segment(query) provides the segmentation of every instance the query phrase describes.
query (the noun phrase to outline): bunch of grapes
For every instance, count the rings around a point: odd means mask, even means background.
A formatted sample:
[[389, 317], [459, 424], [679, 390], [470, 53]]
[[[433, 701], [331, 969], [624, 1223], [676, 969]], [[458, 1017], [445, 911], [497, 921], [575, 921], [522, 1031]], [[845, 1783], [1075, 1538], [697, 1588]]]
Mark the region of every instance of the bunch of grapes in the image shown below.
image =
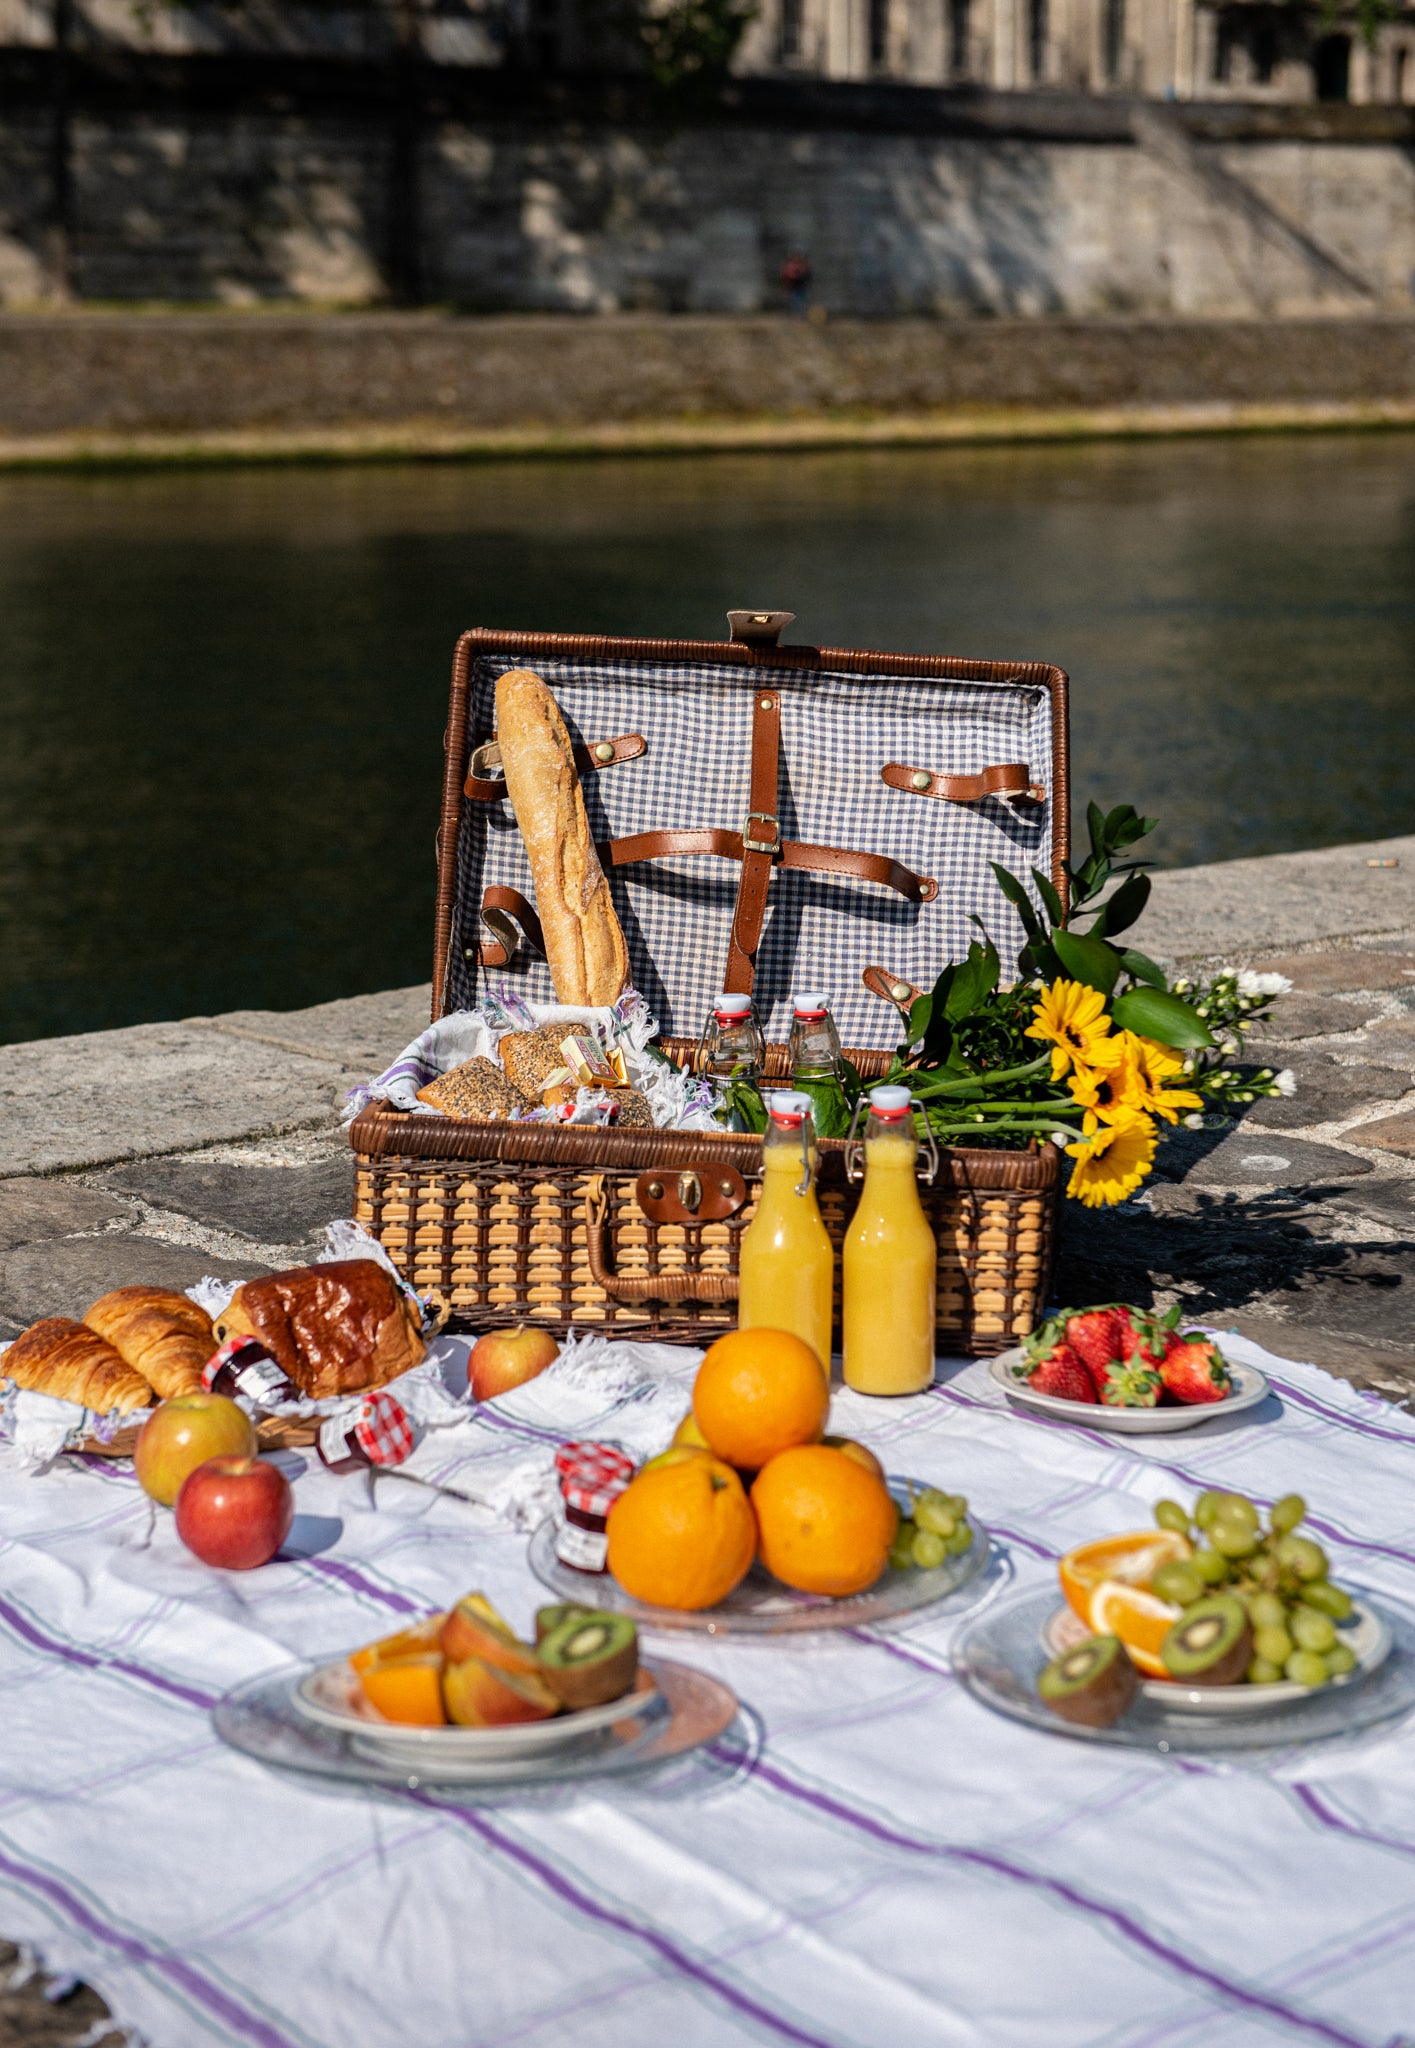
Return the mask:
[[963, 1554], [973, 1542], [966, 1498], [930, 1487], [910, 1494], [910, 1515], [901, 1519], [888, 1560], [893, 1569], [934, 1569], [942, 1565], [947, 1556]]
[[1354, 1612], [1351, 1597], [1328, 1579], [1328, 1558], [1319, 1544], [1297, 1531], [1307, 1512], [1303, 1497], [1292, 1493], [1273, 1503], [1265, 1531], [1256, 1504], [1239, 1494], [1210, 1490], [1199, 1494], [1191, 1517], [1179, 1503], [1162, 1499], [1154, 1510], [1158, 1525], [1198, 1542], [1190, 1559], [1166, 1562], [1155, 1571], [1150, 1590], [1185, 1609], [1219, 1587], [1244, 1601], [1253, 1632], [1254, 1654], [1246, 1675], [1250, 1683], [1269, 1684], [1285, 1679], [1313, 1689], [1354, 1670], [1357, 1661], [1349, 1646], [1338, 1639], [1337, 1626]]

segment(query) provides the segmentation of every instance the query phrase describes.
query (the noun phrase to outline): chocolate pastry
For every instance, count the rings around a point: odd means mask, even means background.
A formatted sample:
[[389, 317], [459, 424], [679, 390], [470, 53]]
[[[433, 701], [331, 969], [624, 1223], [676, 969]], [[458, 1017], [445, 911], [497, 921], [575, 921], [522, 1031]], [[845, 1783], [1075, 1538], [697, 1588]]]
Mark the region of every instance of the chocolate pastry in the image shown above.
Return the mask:
[[218, 1342], [237, 1334], [255, 1335], [301, 1392], [312, 1398], [322, 1398], [379, 1387], [421, 1361], [425, 1353], [416, 1314], [385, 1268], [374, 1260], [349, 1260], [294, 1269], [242, 1284], [214, 1326]]

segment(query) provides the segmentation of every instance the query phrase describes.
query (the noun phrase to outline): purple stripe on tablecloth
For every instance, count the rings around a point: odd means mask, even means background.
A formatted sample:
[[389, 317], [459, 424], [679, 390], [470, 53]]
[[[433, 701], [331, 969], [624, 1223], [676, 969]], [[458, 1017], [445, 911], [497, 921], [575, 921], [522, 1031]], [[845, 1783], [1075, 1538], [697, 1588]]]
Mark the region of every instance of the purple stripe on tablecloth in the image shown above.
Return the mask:
[[343, 1585], [350, 1590], [362, 1593], [386, 1606], [394, 1613], [419, 1616], [435, 1611], [425, 1604], [421, 1606], [395, 1591], [380, 1586], [345, 1561], [324, 1556], [302, 1558], [300, 1562], [307, 1569], [318, 1573]]
[[546, 1429], [496, 1412], [485, 1402], [477, 1405], [473, 1419], [486, 1423], [499, 1430], [535, 1441], [558, 1445], [565, 1440], [564, 1431]]
[[99, 1918], [81, 1899], [53, 1877], [0, 1851], [0, 1873], [48, 1899], [77, 1927], [122, 1955], [127, 1961], [158, 1970], [229, 2029], [264, 2048], [297, 2048], [292, 2039], [240, 2004], [223, 1989], [209, 1981], [180, 1958], [163, 1951]]
[[1408, 1449], [1415, 1450], [1415, 1438], [1410, 1431], [1398, 1432], [1348, 1414], [1344, 1411], [1330, 1406], [1268, 1373], [1269, 1382], [1295, 1404], [1311, 1411], [1341, 1427], [1381, 1440], [1399, 1444]]
[[0, 1597], [0, 1618], [15, 1634], [35, 1648], [59, 1657], [68, 1663], [86, 1668], [112, 1670], [137, 1679], [185, 1703], [204, 1709], [214, 1706], [217, 1696], [179, 1683], [148, 1667], [123, 1659], [85, 1650], [47, 1635], [8, 1602]]
[[1345, 1819], [1325, 1804], [1313, 1787], [1296, 1781], [1291, 1787], [1300, 1801], [1321, 1825], [1331, 1828], [1365, 1842], [1407, 1855], [1415, 1855], [1415, 1844], [1362, 1827]]
[[936, 1664], [908, 1650], [895, 1641], [872, 1633], [865, 1627], [848, 1628], [844, 1633], [872, 1648], [877, 1649], [934, 1677], [953, 1681], [953, 1674], [947, 1666]]
[[1328, 2041], [1336, 2048], [1372, 2048], [1371, 2042], [1344, 2032], [1316, 2016], [1305, 2014], [1280, 2000], [1226, 1978], [1151, 1933], [1122, 1909], [1086, 1895], [1064, 1880], [1040, 1873], [987, 1850], [915, 1838], [845, 1803], [837, 1797], [791, 1779], [780, 1768], [758, 1759], [754, 1776], [769, 1783], [788, 1796], [813, 1807], [891, 1847], [984, 1870], [1055, 1897], [1068, 1906], [1104, 1922], [1156, 1960], [1208, 1987], [1221, 1997]]
[[[835, 2048], [827, 2037], [811, 2033], [767, 2007], [694, 1958], [663, 1933], [609, 1907], [572, 1882], [543, 1857], [505, 1835], [483, 1816], [466, 1809], [449, 1808], [419, 1793], [406, 1795], [465, 1825], [537, 1877], [555, 1895], [584, 1915], [643, 1942], [671, 1967], [783, 2039], [803, 2044], [803, 2048]], [[1367, 2048], [1367, 2044], [1342, 2044], [1342, 2048]]]

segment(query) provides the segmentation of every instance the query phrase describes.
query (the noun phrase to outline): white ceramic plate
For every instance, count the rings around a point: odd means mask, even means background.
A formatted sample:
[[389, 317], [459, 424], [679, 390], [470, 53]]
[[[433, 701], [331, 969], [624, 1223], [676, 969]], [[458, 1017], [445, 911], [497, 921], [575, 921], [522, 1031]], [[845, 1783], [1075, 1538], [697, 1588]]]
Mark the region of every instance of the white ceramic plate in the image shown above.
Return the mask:
[[[1171, 1711], [1225, 1716], [1269, 1711], [1311, 1697], [1313, 1690], [1287, 1680], [1268, 1685], [1186, 1686], [1178, 1682], [1142, 1678], [1139, 1690], [1144, 1697]], [[1316, 1690], [1326, 1692], [1359, 1683], [1382, 1665], [1392, 1649], [1391, 1631], [1385, 1620], [1364, 1602], [1356, 1600], [1352, 1617], [1338, 1628], [1338, 1637], [1358, 1659], [1354, 1671]], [[1054, 1610], [1043, 1625], [1041, 1639], [1048, 1661], [1084, 1639], [1091, 1633], [1067, 1605]]]
[[1266, 1398], [1270, 1386], [1264, 1375], [1252, 1365], [1228, 1361], [1234, 1391], [1223, 1401], [1205, 1404], [1162, 1406], [1151, 1409], [1129, 1409], [1094, 1405], [1032, 1391], [1025, 1380], [1015, 1376], [1013, 1368], [1023, 1363], [1024, 1350], [1020, 1346], [991, 1360], [988, 1375], [1010, 1400], [1032, 1411], [1087, 1427], [1119, 1434], [1158, 1435], [1191, 1429], [1203, 1424], [1250, 1411]]
[[642, 1718], [660, 1702], [651, 1666], [641, 1663], [635, 1687], [623, 1698], [596, 1707], [563, 1713], [547, 1720], [487, 1728], [401, 1726], [384, 1720], [364, 1695], [358, 1676], [346, 1658], [315, 1667], [295, 1686], [291, 1698], [296, 1711], [309, 1721], [355, 1738], [358, 1748], [432, 1768], [434, 1764], [496, 1759], [529, 1759], [560, 1749], [622, 1721]]

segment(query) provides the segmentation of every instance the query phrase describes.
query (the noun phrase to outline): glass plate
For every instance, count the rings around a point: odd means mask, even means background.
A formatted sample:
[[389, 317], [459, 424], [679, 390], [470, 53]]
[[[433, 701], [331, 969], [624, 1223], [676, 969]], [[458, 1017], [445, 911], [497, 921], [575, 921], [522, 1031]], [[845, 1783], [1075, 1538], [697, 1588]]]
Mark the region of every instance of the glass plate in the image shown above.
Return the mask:
[[[1259, 1714], [1223, 1717], [1177, 1711], [1140, 1692], [1124, 1716], [1107, 1728], [1091, 1729], [1067, 1723], [1048, 1709], [1036, 1695], [1036, 1679], [1048, 1659], [1042, 1633], [1058, 1602], [1054, 1587], [1047, 1586], [992, 1607], [962, 1627], [952, 1653], [955, 1671], [968, 1690], [987, 1707], [1049, 1734], [1116, 1747], [1174, 1753], [1288, 1749], [1296, 1745], [1352, 1735], [1403, 1714], [1415, 1705], [1415, 1618], [1381, 1595], [1378, 1612], [1391, 1631], [1391, 1650], [1384, 1664], [1361, 1679], [1307, 1693], [1299, 1700]], [[1364, 1604], [1376, 1604], [1363, 1590]]]
[[[988, 1532], [970, 1515], [971, 1548], [931, 1570], [887, 1570], [873, 1586], [856, 1595], [839, 1598], [801, 1593], [784, 1586], [757, 1563], [728, 1598], [711, 1609], [694, 1612], [650, 1606], [631, 1597], [607, 1574], [586, 1574], [563, 1564], [555, 1554], [556, 1519], [548, 1516], [531, 1536], [527, 1558], [536, 1576], [562, 1599], [631, 1616], [640, 1626], [660, 1631], [704, 1633], [722, 1640], [861, 1627], [938, 1606], [963, 1590], [983, 1572], [992, 1551]], [[903, 1507], [910, 1487], [921, 1492], [928, 1482], [889, 1476], [888, 1486]]]
[[645, 1660], [658, 1692], [649, 1712], [627, 1717], [572, 1744], [535, 1757], [413, 1761], [393, 1751], [383, 1754], [367, 1735], [350, 1735], [310, 1721], [294, 1704], [293, 1695], [311, 1666], [255, 1679], [227, 1694], [212, 1711], [215, 1730], [226, 1743], [268, 1766], [369, 1786], [503, 1790], [544, 1787], [645, 1770], [714, 1740], [730, 1726], [738, 1712], [737, 1697], [722, 1682], [673, 1661]]
[[1035, 1392], [1013, 1376], [1012, 1368], [1023, 1360], [1024, 1350], [1020, 1346], [991, 1360], [988, 1375], [1012, 1402], [1036, 1413], [1110, 1433], [1134, 1435], [1163, 1435], [1191, 1429], [1206, 1423], [1233, 1418], [1252, 1411], [1266, 1399], [1271, 1389], [1268, 1380], [1256, 1367], [1235, 1361], [1228, 1363], [1234, 1391], [1224, 1400], [1216, 1403], [1156, 1407], [1152, 1409], [1113, 1408]]
[[309, 1671], [294, 1688], [291, 1698], [294, 1710], [308, 1720], [350, 1734], [367, 1753], [396, 1754], [412, 1768], [425, 1769], [431, 1757], [455, 1760], [520, 1756], [561, 1748], [618, 1721], [647, 1713], [656, 1699], [656, 1688], [646, 1668], [640, 1667], [633, 1689], [615, 1701], [542, 1720], [490, 1727], [441, 1726], [401, 1728], [383, 1719], [366, 1699], [358, 1675], [347, 1659], [338, 1659]]

